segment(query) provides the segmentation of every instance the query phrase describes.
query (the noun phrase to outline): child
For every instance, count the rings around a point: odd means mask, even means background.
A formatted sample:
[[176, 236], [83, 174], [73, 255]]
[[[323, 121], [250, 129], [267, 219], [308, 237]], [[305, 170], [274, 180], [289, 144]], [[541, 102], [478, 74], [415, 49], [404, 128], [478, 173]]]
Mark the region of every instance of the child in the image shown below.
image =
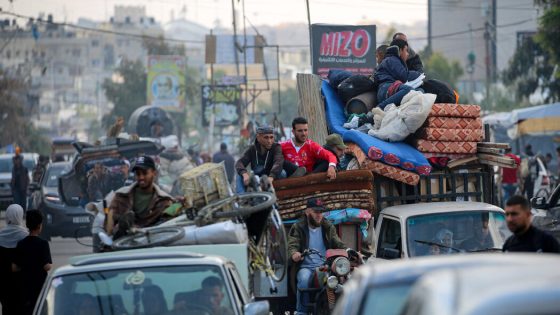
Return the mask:
[[15, 272], [20, 271], [24, 286], [22, 294], [24, 314], [32, 314], [34, 307], [43, 285], [47, 276], [47, 272], [52, 268], [52, 261], [48, 242], [38, 237], [42, 230], [42, 225], [43, 217], [41, 212], [37, 210], [31, 210], [26, 212], [26, 225], [29, 230], [29, 235], [17, 243], [14, 263], [12, 268]]

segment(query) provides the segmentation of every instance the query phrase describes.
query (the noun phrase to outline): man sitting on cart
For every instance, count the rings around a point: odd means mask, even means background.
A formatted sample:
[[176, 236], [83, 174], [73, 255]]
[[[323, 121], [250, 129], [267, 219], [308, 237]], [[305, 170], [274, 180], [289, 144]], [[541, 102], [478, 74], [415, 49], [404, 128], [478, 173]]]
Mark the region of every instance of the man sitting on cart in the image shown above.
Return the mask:
[[117, 239], [127, 234], [131, 227], [144, 227], [153, 225], [159, 221], [165, 209], [171, 205], [174, 201], [172, 197], [160, 189], [154, 182], [157, 174], [155, 162], [150, 156], [142, 156], [137, 158], [132, 170], [135, 174], [135, 182], [116, 191], [113, 199], [110, 204], [106, 228], [107, 233], [114, 236], [113, 238]]
[[288, 240], [288, 253], [293, 262], [298, 264], [292, 268], [298, 268], [297, 275], [297, 289], [298, 287], [297, 299], [296, 314], [306, 314], [307, 311], [304, 305], [307, 301], [308, 297], [300, 293], [298, 289], [303, 289], [308, 288], [308, 285], [315, 269], [325, 263], [322, 257], [316, 254], [302, 255], [306, 249], [314, 249], [321, 253], [324, 257], [327, 249], [343, 249], [347, 248], [337, 234], [334, 225], [329, 221], [323, 217], [323, 213], [326, 209], [321, 200], [314, 198], [308, 200], [304, 218], [293, 225], [289, 231]]

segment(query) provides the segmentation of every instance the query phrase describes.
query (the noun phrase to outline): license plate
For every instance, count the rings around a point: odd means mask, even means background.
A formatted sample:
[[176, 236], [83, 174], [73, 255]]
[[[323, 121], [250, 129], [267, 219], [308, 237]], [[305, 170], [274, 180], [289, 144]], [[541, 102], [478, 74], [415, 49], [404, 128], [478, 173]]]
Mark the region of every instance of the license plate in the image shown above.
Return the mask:
[[84, 223], [89, 223], [89, 217], [85, 216], [81, 216], [83, 217], [73, 217], [73, 223], [77, 224]]

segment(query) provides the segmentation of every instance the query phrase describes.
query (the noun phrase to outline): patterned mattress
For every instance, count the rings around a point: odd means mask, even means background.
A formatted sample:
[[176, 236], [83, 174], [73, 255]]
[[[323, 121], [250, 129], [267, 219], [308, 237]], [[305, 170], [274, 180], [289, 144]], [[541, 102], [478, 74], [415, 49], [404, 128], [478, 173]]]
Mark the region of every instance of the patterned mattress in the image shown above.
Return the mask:
[[421, 139], [433, 141], [463, 141], [478, 142], [483, 139], [483, 133], [482, 129], [456, 129], [434, 128], [424, 128], [419, 129], [417, 133], [417, 138]]
[[464, 141], [459, 142], [441, 141], [432, 141], [420, 139], [415, 140], [415, 146], [420, 152], [439, 153], [467, 154], [475, 154], [477, 151], [477, 143]]
[[428, 117], [424, 126], [430, 128], [435, 128], [458, 129], [482, 129], [482, 122], [481, 118], [474, 118], [452, 117], [439, 117], [435, 116], [433, 117]]
[[476, 118], [480, 117], [481, 110], [480, 106], [476, 105], [457, 104], [441, 103], [437, 103], [432, 106], [432, 109], [429, 116], [434, 117], [457, 117]]

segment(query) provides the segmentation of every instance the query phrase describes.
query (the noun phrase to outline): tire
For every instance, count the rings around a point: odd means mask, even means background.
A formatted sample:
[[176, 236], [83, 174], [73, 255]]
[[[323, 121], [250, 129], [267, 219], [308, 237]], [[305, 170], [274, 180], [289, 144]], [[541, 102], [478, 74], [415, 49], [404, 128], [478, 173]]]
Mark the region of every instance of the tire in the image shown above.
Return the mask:
[[113, 242], [113, 248], [117, 250], [121, 250], [136, 249], [150, 247], [160, 246], [172, 243], [184, 237], [185, 232], [182, 227], [156, 227], [145, 232], [123, 237]]
[[265, 246], [265, 254], [271, 267], [274, 272], [274, 276], [270, 275], [274, 281], [279, 282], [285, 278], [288, 261], [287, 254], [287, 242], [286, 233], [279, 214], [276, 209], [273, 209], [268, 219], [267, 230], [263, 242], [263, 246]]
[[[249, 193], [238, 195], [237, 200], [237, 206], [233, 210], [227, 211], [219, 210], [213, 213], [213, 217], [218, 219], [222, 218], [226, 218], [241, 217], [248, 216], [252, 214], [269, 208], [273, 206], [276, 201], [275, 195], [267, 192], [253, 192]], [[203, 208], [201, 211], [208, 207], [212, 205], [212, 204]]]

